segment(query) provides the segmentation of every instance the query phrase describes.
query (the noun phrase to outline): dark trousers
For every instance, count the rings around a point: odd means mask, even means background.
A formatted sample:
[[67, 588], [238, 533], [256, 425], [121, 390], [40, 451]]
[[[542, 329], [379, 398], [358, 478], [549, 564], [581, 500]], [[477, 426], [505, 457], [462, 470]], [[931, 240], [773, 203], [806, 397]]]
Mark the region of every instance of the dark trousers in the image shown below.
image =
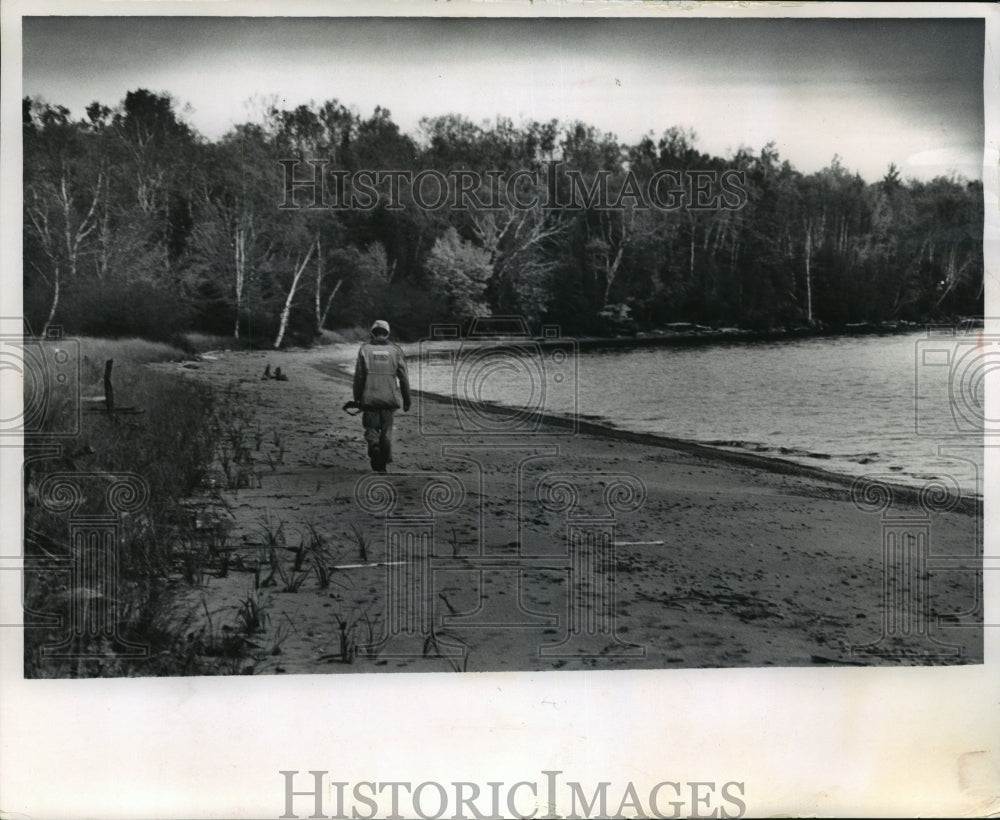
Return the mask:
[[381, 409], [379, 410], [365, 410], [362, 414], [362, 422], [364, 430], [364, 437], [367, 444], [371, 468], [376, 471], [384, 471], [386, 464], [392, 461], [391, 452], [391, 443], [394, 409]]

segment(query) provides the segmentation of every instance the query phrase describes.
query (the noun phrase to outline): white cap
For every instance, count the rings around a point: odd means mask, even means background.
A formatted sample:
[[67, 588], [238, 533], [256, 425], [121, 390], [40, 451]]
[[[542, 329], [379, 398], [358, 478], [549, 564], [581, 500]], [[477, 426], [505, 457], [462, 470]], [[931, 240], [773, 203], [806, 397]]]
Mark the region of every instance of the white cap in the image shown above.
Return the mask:
[[383, 330], [387, 335], [390, 333], [390, 329], [389, 325], [386, 321], [382, 320], [376, 320], [373, 324], [369, 332], [373, 332], [376, 330]]

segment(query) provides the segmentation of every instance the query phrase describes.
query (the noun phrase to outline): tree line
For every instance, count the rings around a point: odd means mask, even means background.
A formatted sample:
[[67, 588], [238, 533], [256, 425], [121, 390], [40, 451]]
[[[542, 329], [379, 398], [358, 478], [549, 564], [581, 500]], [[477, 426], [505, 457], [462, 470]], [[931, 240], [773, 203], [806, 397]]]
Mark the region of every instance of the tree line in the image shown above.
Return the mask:
[[[373, 317], [389, 318], [401, 338], [422, 338], [434, 322], [467, 322], [477, 316], [522, 315], [530, 324], [556, 323], [568, 334], [601, 335], [656, 330], [677, 322], [755, 329], [840, 326], [864, 322], [936, 320], [983, 314], [982, 183], [954, 177], [904, 181], [894, 166], [871, 184], [844, 167], [837, 156], [821, 171], [805, 175], [779, 156], [773, 143], [723, 158], [700, 152], [692, 132], [675, 126], [630, 145], [583, 122], [474, 123], [457, 114], [423, 119], [416, 134], [403, 133], [383, 107], [366, 117], [335, 100], [286, 110], [273, 103], [214, 142], [196, 133], [170, 96], [138, 88], [113, 108], [95, 101], [77, 121], [66, 107], [27, 97], [23, 101], [24, 191], [24, 311], [33, 329], [61, 325], [70, 333], [169, 339], [188, 329], [225, 335], [259, 347], [309, 343], [321, 329], [367, 325]], [[414, 207], [412, 193], [363, 208], [303, 207], [303, 191], [287, 208], [284, 165], [297, 159], [296, 179], [307, 175], [316, 160], [332, 189], [365, 169], [520, 176], [518, 189], [501, 186], [488, 207]], [[657, 179], [701, 172], [740, 180], [739, 207], [641, 207], [641, 197], [621, 195]], [[616, 207], [573, 200], [573, 190], [549, 191], [562, 206], [545, 205], [528, 189], [549, 185], [554, 162], [561, 170], [556, 187], [601, 180], [620, 195]]]

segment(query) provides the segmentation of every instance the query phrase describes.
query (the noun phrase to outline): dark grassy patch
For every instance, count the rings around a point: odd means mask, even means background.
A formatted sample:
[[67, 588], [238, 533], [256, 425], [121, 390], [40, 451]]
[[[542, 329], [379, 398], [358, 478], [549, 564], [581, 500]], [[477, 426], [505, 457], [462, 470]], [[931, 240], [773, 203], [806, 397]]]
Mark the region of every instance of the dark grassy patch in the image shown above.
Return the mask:
[[[184, 503], [203, 486], [217, 455], [217, 398], [208, 388], [144, 364], [182, 358], [184, 353], [168, 345], [138, 340], [81, 340], [79, 392], [84, 399], [103, 395], [104, 361], [113, 358], [116, 405], [128, 405], [143, 412], [113, 416], [100, 411], [101, 404], [83, 402], [79, 434], [69, 438], [51, 435], [71, 428], [70, 415], [77, 412], [73, 397], [63, 396], [49, 408], [42, 434], [31, 437], [24, 474], [25, 510], [25, 673], [27, 677], [65, 677], [210, 674], [221, 670], [218, 657], [205, 653], [199, 613], [177, 605], [183, 594], [202, 581], [228, 553], [207, 541]], [[113, 526], [91, 522], [117, 544], [86, 543], [81, 517], [112, 514]], [[91, 562], [92, 575], [73, 572], [74, 560], [84, 548], [93, 556], [113, 557], [114, 565]], [[110, 500], [122, 476], [130, 475], [124, 496]], [[129, 493], [136, 493], [134, 509], [129, 509]]]

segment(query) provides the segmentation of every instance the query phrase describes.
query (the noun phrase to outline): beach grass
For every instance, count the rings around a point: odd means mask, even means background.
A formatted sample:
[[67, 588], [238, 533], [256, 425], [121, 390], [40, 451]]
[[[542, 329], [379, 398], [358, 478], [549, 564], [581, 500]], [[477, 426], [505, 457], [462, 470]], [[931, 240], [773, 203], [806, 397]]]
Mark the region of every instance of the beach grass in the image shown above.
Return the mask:
[[[79, 354], [77, 395], [54, 394], [40, 432], [31, 438], [30, 447], [51, 448], [52, 457], [30, 459], [24, 472], [26, 570], [24, 596], [27, 611], [45, 614], [40, 620], [63, 625], [25, 629], [25, 674], [29, 677], [115, 675], [203, 674], [207, 668], [183, 636], [192, 623], [173, 606], [177, 584], [199, 584], [209, 559], [182, 504], [199, 488], [211, 467], [216, 447], [213, 419], [215, 409], [212, 389], [147, 364], [185, 359], [185, 352], [166, 344], [137, 339], [82, 339], [71, 349]], [[79, 514], [108, 514], [101, 492], [119, 477], [127, 475], [147, 498], [141, 508], [117, 517], [117, 580], [104, 588], [67, 570], [72, 564], [69, 541], [69, 518]], [[109, 639], [86, 633], [74, 636], [69, 658], [44, 657], [41, 649], [65, 639], [71, 608], [84, 599], [86, 608], [111, 603], [114, 614], [114, 640], [146, 647], [147, 658], [127, 658], [117, 652], [103, 652], [101, 644]], [[81, 501], [76, 511], [54, 510], [39, 493], [47, 477], [58, 478], [77, 488]], [[116, 406], [128, 412], [108, 414], [103, 401], [105, 365], [110, 359]], [[64, 568], [60, 571], [31, 571], [31, 563], [46, 560]], [[57, 435], [78, 428], [76, 436]]]
[[[922, 663], [920, 655], [877, 655], [858, 661], [852, 652], [878, 642], [886, 610], [880, 519], [852, 503], [849, 477], [774, 459], [581, 423], [578, 436], [558, 438], [559, 454], [524, 468], [521, 480], [498, 485], [482, 505], [467, 503], [441, 523], [430, 559], [448, 566], [432, 578], [426, 603], [433, 622], [400, 650], [389, 592], [398, 569], [390, 565], [387, 521], [360, 508], [351, 487], [369, 471], [358, 421], [337, 413], [347, 382], [322, 351], [286, 351], [276, 355], [289, 382], [259, 379], [270, 353], [224, 352], [196, 363], [127, 365], [128, 356], [111, 345], [120, 400], [145, 412], [113, 420], [103, 413], [84, 413], [82, 434], [63, 444], [63, 456], [37, 461], [27, 482], [28, 556], [68, 555], [68, 518], [45, 510], [32, 495], [43, 472], [133, 470], [150, 481], [150, 501], [141, 512], [121, 517], [117, 627], [123, 636], [150, 649], [149, 659], [80, 661], [41, 658], [37, 650], [67, 633], [54, 625], [26, 630], [28, 677], [428, 671], [525, 671], [538, 669], [723, 667]], [[569, 595], [568, 520], [547, 511], [530, 488], [552, 471], [581, 478], [631, 474], [647, 488], [642, 508], [617, 515], [615, 577]], [[421, 418], [400, 413], [396, 439], [401, 500], [421, 474], [456, 469], [441, 457], [440, 437], [420, 434], [455, 423], [450, 403], [443, 399], [424, 403]], [[614, 589], [614, 634], [646, 654], [585, 656], [542, 658], [539, 647], [557, 642], [577, 613], [604, 612], [588, 590]], [[561, 564], [552, 572], [471, 574], [481, 547], [505, 547], [494, 559], [521, 560], [507, 551], [517, 511], [524, 548]], [[67, 572], [30, 573], [27, 601], [33, 612], [67, 616], [70, 600], [86, 600], [91, 591], [69, 587]], [[981, 597], [974, 574], [938, 572], [929, 579], [934, 616], [971, 612]], [[960, 507], [934, 520], [934, 550], [939, 555], [967, 555], [977, 542], [977, 512]], [[941, 663], [981, 663], [982, 630], [973, 617], [944, 638], [961, 643], [961, 653]], [[459, 642], [440, 618], [472, 612], [489, 599], [501, 623], [470, 626]], [[524, 608], [559, 617], [559, 626], [529, 630], [505, 626]], [[505, 470], [504, 449], [483, 448], [480, 470], [491, 475]], [[892, 487], [901, 512], [916, 510], [920, 500]], [[266, 459], [275, 449], [284, 451], [281, 470], [267, 469]], [[100, 392], [99, 366], [85, 380], [88, 390]], [[133, 359], [165, 355], [161, 348], [147, 348]], [[562, 432], [557, 419], [545, 419], [546, 431]], [[221, 457], [230, 458], [231, 481], [226, 480]]]

